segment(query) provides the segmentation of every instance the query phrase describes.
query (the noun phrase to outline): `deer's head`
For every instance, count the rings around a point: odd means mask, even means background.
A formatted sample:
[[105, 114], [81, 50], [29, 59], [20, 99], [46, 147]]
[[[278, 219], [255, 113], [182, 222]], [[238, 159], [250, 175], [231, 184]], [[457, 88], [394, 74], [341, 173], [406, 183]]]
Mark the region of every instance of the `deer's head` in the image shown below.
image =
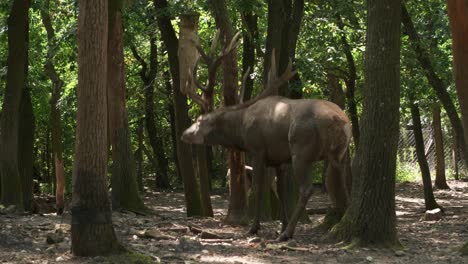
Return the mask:
[[210, 145], [215, 143], [217, 131], [220, 124], [222, 117], [220, 116], [224, 113], [224, 109], [218, 109], [213, 112], [199, 116], [193, 124], [188, 128], [184, 131], [181, 138], [184, 142], [192, 144], [205, 144]]

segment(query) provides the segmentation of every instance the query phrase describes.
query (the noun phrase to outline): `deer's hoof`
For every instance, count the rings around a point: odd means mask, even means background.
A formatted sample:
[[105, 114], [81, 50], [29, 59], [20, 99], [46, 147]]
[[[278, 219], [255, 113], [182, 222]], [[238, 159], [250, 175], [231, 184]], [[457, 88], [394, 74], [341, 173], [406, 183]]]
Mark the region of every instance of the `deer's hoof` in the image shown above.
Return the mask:
[[251, 227], [248, 232], [249, 235], [256, 235], [258, 234], [259, 226], [255, 225]]
[[282, 232], [278, 238], [276, 240], [277, 242], [281, 242], [289, 240], [291, 237], [292, 239], [292, 236], [287, 234], [286, 232]]

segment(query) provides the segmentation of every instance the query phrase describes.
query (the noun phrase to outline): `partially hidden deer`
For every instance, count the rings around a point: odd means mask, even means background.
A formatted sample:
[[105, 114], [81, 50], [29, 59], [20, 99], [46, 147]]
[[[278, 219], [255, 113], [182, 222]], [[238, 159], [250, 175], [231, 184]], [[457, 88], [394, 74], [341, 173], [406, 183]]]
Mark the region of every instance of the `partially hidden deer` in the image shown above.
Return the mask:
[[[351, 124], [345, 113], [335, 104], [326, 100], [304, 99], [294, 100], [274, 95], [280, 87], [296, 74], [292, 69], [291, 61], [282, 76], [277, 76], [274, 54], [273, 50], [272, 64], [266, 84], [262, 93], [252, 100], [233, 106], [216, 109], [209, 113], [199, 116], [193, 124], [183, 132], [182, 138], [184, 142], [195, 144], [218, 145], [247, 152], [251, 155], [255, 190], [254, 219], [249, 233], [256, 234], [260, 227], [260, 202], [261, 192], [265, 190], [264, 182], [266, 167], [276, 168], [277, 177], [285, 177], [281, 166], [286, 163], [292, 163], [292, 174], [297, 182], [300, 190], [299, 200], [290, 218], [284, 216], [282, 222], [282, 232], [278, 238], [279, 242], [292, 238], [299, 217], [312, 193], [313, 187], [312, 182], [311, 167], [314, 162], [322, 160], [328, 160], [327, 189], [334, 207], [343, 212], [348, 204], [349, 191], [346, 186], [348, 173], [345, 168], [348, 148], [351, 138]], [[231, 50], [225, 50], [220, 58], [233, 49], [232, 41], [230, 46]], [[209, 76], [209, 80], [214, 80], [213, 76]]]

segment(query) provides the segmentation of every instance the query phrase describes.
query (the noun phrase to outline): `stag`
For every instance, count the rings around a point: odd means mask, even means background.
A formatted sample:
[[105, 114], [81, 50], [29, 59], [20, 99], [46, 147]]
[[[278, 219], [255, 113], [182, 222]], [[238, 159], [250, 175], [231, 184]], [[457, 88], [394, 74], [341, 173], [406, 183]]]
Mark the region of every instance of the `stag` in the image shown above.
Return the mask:
[[[326, 185], [333, 205], [338, 211], [344, 211], [348, 203], [348, 191], [346, 187], [346, 169], [347, 151], [351, 136], [351, 125], [347, 116], [336, 104], [324, 100], [302, 99], [294, 100], [275, 95], [280, 87], [290, 80], [296, 73], [292, 68], [291, 61], [282, 75], [278, 77], [273, 50], [271, 66], [266, 84], [262, 93], [252, 100], [233, 106], [216, 109], [197, 118], [195, 123], [185, 130], [182, 136], [184, 142], [195, 144], [218, 145], [250, 153], [252, 161], [255, 198], [255, 215], [249, 233], [253, 234], [257, 233], [260, 227], [260, 199], [264, 186], [265, 173], [266, 167], [272, 167], [276, 169], [278, 177], [283, 177], [282, 164], [291, 163], [294, 177], [300, 187], [299, 201], [289, 219], [285, 216], [282, 221], [282, 232], [278, 238], [280, 242], [292, 237], [300, 215], [311, 195], [313, 190], [311, 173], [311, 167], [314, 162], [322, 160], [328, 160], [328, 173]], [[232, 40], [230, 46], [221, 54], [220, 58], [233, 49]], [[208, 76], [209, 80], [215, 80], [215, 72], [211, 71]], [[194, 101], [202, 101], [198, 95]], [[212, 62], [217, 60], [207, 59]], [[283, 213], [285, 205], [283, 201]]]

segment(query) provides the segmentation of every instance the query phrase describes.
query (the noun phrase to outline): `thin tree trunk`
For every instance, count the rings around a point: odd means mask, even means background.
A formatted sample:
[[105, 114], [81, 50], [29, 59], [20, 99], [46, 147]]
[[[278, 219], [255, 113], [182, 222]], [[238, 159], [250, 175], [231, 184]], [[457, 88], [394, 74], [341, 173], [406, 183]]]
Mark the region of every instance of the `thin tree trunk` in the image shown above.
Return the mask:
[[112, 205], [113, 209], [123, 209], [135, 212], [143, 212], [147, 210], [139, 194], [137, 180], [135, 159], [133, 153], [130, 136], [130, 132], [126, 107], [125, 84], [125, 71], [123, 43], [123, 29], [122, 6], [120, 0], [111, 0], [109, 3], [109, 22], [107, 58], [108, 67], [107, 74], [107, 101], [110, 142], [112, 147], [112, 172], [111, 176], [112, 196]]
[[449, 118], [450, 122], [460, 141], [460, 144], [466, 166], [468, 166], [468, 150], [464, 136], [464, 130], [462, 124], [450, 95], [447, 91], [445, 81], [437, 75], [427, 52], [423, 47], [420, 41], [420, 37], [415, 29], [410, 16], [404, 4], [402, 6], [402, 20], [405, 32], [409, 37], [415, 50], [418, 59], [427, 77], [428, 81], [435, 91], [436, 94], [443, 106]]
[[[188, 107], [186, 97], [180, 92], [179, 85], [179, 74], [178, 57], [177, 53], [178, 49], [178, 40], [168, 15], [162, 12], [158, 12], [159, 14], [157, 20], [159, 28], [161, 32], [161, 36], [168, 52], [170, 70], [172, 79], [173, 89], [173, 98], [175, 106], [175, 119], [177, 151], [180, 173], [183, 179], [187, 212], [187, 216], [203, 216], [204, 212], [198, 184], [195, 177], [194, 167], [192, 161], [192, 150], [190, 145], [185, 143], [180, 140], [182, 134], [185, 129], [190, 126], [190, 120], [188, 116]], [[153, 0], [157, 11], [162, 11], [166, 12], [168, 5], [167, 0]]]
[[173, 154], [173, 159], [175, 162], [177, 181], [181, 185], [183, 181], [180, 171], [180, 166], [178, 161], [177, 150], [176, 125], [175, 127], [175, 113], [174, 104], [171, 95], [173, 95], [173, 91], [170, 78], [170, 75], [168, 71], [165, 71], [164, 74], [165, 84], [165, 88], [168, 95], [169, 96], [167, 105], [166, 107], [169, 114], [169, 120], [171, 131], [171, 138]]
[[15, 205], [19, 208], [23, 208], [23, 201], [21, 181], [18, 165], [18, 151], [20, 106], [26, 81], [27, 53], [28, 25], [29, 21], [28, 16], [28, 11], [30, 4], [30, 0], [14, 0], [8, 20], [8, 57], [7, 61], [8, 69], [6, 80], [6, 88], [4, 94], [2, 113], [0, 120], [0, 164], [1, 198], [0, 202], [4, 205]]
[[442, 130], [441, 123], [441, 112], [440, 107], [438, 103], [434, 103], [432, 110], [433, 118], [434, 139], [435, 143], [436, 173], [435, 186], [440, 189], [451, 189], [448, 185], [446, 180], [445, 169], [445, 158], [443, 140]]
[[[255, 60], [255, 46], [258, 39], [258, 26], [257, 24], [258, 16], [250, 10], [242, 13], [243, 21], [245, 22], [246, 32], [244, 35], [243, 47], [242, 62], [242, 68], [244, 74], [250, 68], [250, 72], [254, 72]], [[251, 78], [247, 78], [245, 85], [245, 89], [244, 94], [243, 101], [246, 101], [250, 99], [252, 95], [254, 80]]]
[[460, 159], [459, 156], [459, 146], [458, 141], [456, 135], [452, 129], [452, 164], [454, 171], [455, 174], [454, 175], [455, 180], [459, 180], [459, 171], [458, 160]]
[[[170, 189], [170, 184], [168, 172], [168, 162], [164, 148], [162, 139], [158, 132], [154, 106], [154, 97], [155, 81], [157, 74], [158, 61], [157, 60], [157, 52], [156, 39], [153, 31], [150, 35], [150, 50], [149, 67], [147, 64], [140, 56], [134, 46], [131, 47], [134, 56], [140, 63], [142, 67], [140, 74], [142, 80], [144, 84], [145, 106], [145, 120], [146, 128], [151, 147], [153, 151], [154, 155], [157, 159], [157, 163], [152, 160], [152, 164], [158, 165], [154, 169], [156, 173], [156, 181], [155, 188]], [[153, 19], [150, 20], [150, 25], [153, 25]]]
[[47, 33], [48, 43], [48, 53], [46, 63], [44, 67], [46, 75], [48, 76], [52, 83], [52, 95], [50, 100], [51, 110], [51, 126], [52, 148], [52, 153], [55, 164], [56, 190], [56, 205], [57, 213], [62, 214], [64, 207], [64, 184], [65, 186], [63, 155], [61, 119], [61, 112], [59, 106], [59, 101], [64, 83], [61, 79], [56, 70], [53, 62], [56, 51], [55, 31], [52, 25], [49, 8], [50, 0], [46, 0], [41, 11], [41, 15], [42, 21]]
[[429, 167], [426, 157], [424, 149], [424, 140], [422, 132], [420, 116], [419, 107], [414, 101], [410, 99], [411, 103], [411, 114], [412, 118], [414, 135], [415, 139], [417, 157], [421, 172], [422, 176], [424, 192], [425, 206], [426, 210], [431, 210], [437, 208], [441, 208], [437, 203], [434, 197], [433, 192], [431, 179]]
[[346, 91], [346, 95], [348, 102], [348, 108], [349, 114], [352, 124], [352, 129], [355, 147], [357, 148], [359, 145], [359, 139], [360, 135], [359, 130], [359, 121], [357, 111], [357, 106], [355, 96], [356, 85], [357, 75], [355, 63], [354, 58], [351, 51], [351, 48], [346, 37], [344, 29], [344, 24], [341, 17], [338, 12], [336, 16], [337, 20], [337, 25], [341, 32], [341, 40], [346, 58], [348, 69], [348, 75], [345, 82], [347, 90]]
[[365, 85], [363, 94], [365, 94], [361, 124], [361, 136], [359, 146], [353, 164], [353, 177], [352, 200], [350, 206], [341, 220], [332, 230], [332, 234], [337, 238], [352, 243], [357, 246], [370, 244], [391, 247], [399, 244], [396, 231], [395, 192], [396, 156], [398, 144], [400, 93], [400, 50], [401, 2], [392, 0], [367, 0], [367, 24], [365, 66]]
[[108, 23], [108, 0], [79, 0], [78, 35], [78, 76], [77, 103], [77, 121], [75, 155], [73, 173], [73, 191], [71, 209], [72, 214], [71, 237], [72, 254], [79, 256], [92, 256], [119, 252], [124, 249], [118, 242], [112, 224], [111, 207], [107, 189], [107, 165], [108, 155], [107, 128], [107, 98], [106, 94]]
[[144, 126], [144, 122], [143, 118], [138, 120], [137, 133], [137, 137], [138, 147], [136, 151], [135, 152], [135, 156], [137, 167], [137, 176], [138, 190], [141, 192], [145, 191], [144, 190], [143, 175], [143, 158], [144, 138], [144, 132], [143, 134]]

